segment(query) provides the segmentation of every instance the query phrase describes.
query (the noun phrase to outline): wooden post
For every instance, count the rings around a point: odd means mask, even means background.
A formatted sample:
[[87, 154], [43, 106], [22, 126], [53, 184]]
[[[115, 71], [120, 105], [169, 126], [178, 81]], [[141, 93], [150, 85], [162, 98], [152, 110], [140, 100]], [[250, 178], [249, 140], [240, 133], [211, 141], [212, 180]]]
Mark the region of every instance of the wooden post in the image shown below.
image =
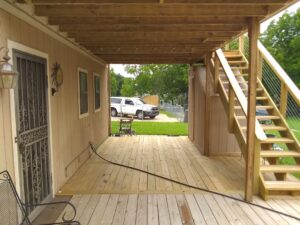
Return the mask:
[[219, 80], [220, 74], [220, 70], [219, 72], [220, 67], [220, 63], [218, 58], [215, 54], [214, 61], [214, 93], [216, 94], [218, 91]]
[[189, 138], [192, 141], [194, 141], [194, 132], [195, 122], [194, 118], [195, 114], [195, 77], [194, 73], [195, 67], [191, 65], [190, 64], [189, 71], [189, 80], [188, 95], [189, 93], [188, 100], [188, 105], [189, 111], [188, 116]]
[[240, 52], [244, 53], [244, 35], [241, 35], [238, 40], [239, 44], [239, 50]]
[[255, 172], [254, 164], [255, 152], [256, 154], [255, 147], [256, 147], [255, 142], [256, 138], [255, 133], [256, 106], [256, 93], [257, 77], [258, 55], [258, 41], [260, 24], [259, 23], [259, 18], [253, 17], [250, 21], [248, 34], [249, 34], [249, 63], [248, 98], [248, 102], [247, 133], [247, 141], [246, 168], [245, 201], [251, 201], [253, 196], [254, 186], [254, 182], [259, 182], [254, 179], [254, 170]]
[[110, 69], [110, 65], [107, 65], [107, 85], [108, 101], [108, 127], [109, 125], [108, 130], [109, 137], [111, 134], [111, 110], [110, 105], [111, 89], [111, 78]]
[[285, 116], [286, 118], [287, 104], [288, 98], [288, 94], [287, 87], [285, 83], [281, 81], [281, 89], [280, 104], [280, 111], [284, 118]]
[[235, 99], [235, 94], [233, 90], [231, 85], [229, 83], [229, 97], [228, 114], [228, 131], [231, 133], [233, 133], [234, 115], [234, 111]]
[[205, 125], [204, 130], [205, 128], [204, 135], [204, 154], [205, 156], [209, 156], [210, 154], [210, 148], [209, 150], [210, 144], [209, 146], [210, 138], [210, 108], [211, 108], [210, 104], [211, 86], [211, 69], [210, 65], [212, 56], [212, 53], [207, 53], [206, 56], [206, 83], [205, 102]]

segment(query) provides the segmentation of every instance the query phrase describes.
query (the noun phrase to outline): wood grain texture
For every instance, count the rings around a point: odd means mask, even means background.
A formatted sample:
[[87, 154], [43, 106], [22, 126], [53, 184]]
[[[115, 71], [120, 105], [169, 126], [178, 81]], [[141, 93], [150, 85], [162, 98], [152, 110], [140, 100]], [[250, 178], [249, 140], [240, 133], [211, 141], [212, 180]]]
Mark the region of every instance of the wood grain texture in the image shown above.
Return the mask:
[[[209, 158], [201, 156], [195, 146], [191, 143], [187, 137], [147, 136], [135, 136], [133, 137], [112, 137], [102, 144], [98, 150], [105, 157], [110, 160], [146, 170], [152, 172], [199, 187], [208, 188], [212, 190], [221, 190], [227, 192], [243, 190], [243, 170], [244, 172], [243, 161], [238, 157], [213, 157]], [[162, 193], [194, 193], [196, 190], [175, 184], [158, 178], [125, 168], [109, 164], [93, 155], [73, 176], [61, 189], [58, 194], [62, 195], [69, 194], [113, 194], [125, 194], [148, 193], [158, 194]], [[159, 201], [163, 201], [156, 198], [151, 200], [155, 205]], [[156, 213], [155, 208], [150, 208], [151, 214]], [[231, 161], [236, 163], [230, 163]]]
[[[156, 225], [154, 224], [166, 225], [170, 224], [175, 225], [182, 225], [187, 224], [191, 225], [206, 224], [245, 224], [249, 225], [256, 224], [270, 224], [278, 225], [299, 224], [299, 221], [259, 208], [251, 206], [212, 194], [163, 194], [159, 195], [153, 194], [146, 195], [87, 195], [75, 195], [71, 201], [76, 204], [78, 214], [87, 216], [78, 219], [82, 225], [106, 224], [104, 225], [122, 224], [139, 225], [143, 224], [148, 225]], [[280, 200], [270, 200], [265, 202], [255, 196], [254, 202], [266, 207], [288, 213], [295, 216], [299, 216], [299, 212], [300, 198]], [[126, 213], [130, 218], [130, 224], [127, 216], [123, 217], [124, 213], [120, 213], [121, 208], [124, 210], [126, 198], [134, 201], [128, 201], [127, 208], [131, 210]], [[94, 204], [88, 204], [85, 208], [81, 205], [88, 196], [90, 202], [94, 201]], [[156, 204], [153, 204], [153, 198], [164, 204], [157, 204], [159, 210], [157, 210]], [[242, 199], [240, 194], [235, 193], [231, 196]], [[102, 208], [98, 207], [95, 208], [95, 204], [98, 206], [102, 205]], [[155, 213], [151, 212], [154, 206]], [[116, 202], [117, 198], [120, 201]], [[115, 221], [119, 221], [117, 224]]]

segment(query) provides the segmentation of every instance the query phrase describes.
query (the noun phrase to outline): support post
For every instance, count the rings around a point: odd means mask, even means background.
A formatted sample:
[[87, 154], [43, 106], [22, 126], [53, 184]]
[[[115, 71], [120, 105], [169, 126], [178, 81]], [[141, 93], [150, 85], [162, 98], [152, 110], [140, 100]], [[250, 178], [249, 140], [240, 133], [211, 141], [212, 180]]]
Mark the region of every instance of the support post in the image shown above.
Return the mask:
[[211, 77], [211, 69], [210, 62], [211, 64], [212, 53], [207, 53], [206, 56], [206, 83], [205, 102], [205, 121], [204, 144], [204, 154], [205, 156], [209, 156], [210, 154], [210, 143], [209, 145], [210, 139], [210, 108], [211, 110], [210, 102], [211, 88], [212, 84]]
[[194, 118], [195, 114], [195, 76], [194, 72], [196, 68], [192, 65], [190, 65], [189, 70], [189, 81], [188, 94], [189, 92], [188, 101], [188, 105], [189, 109], [188, 114], [189, 139], [192, 141], [194, 141], [194, 134], [195, 122]]
[[255, 132], [256, 108], [256, 93], [257, 77], [258, 55], [258, 41], [260, 25], [259, 22], [259, 18], [254, 17], [250, 19], [248, 35], [249, 34], [249, 69], [248, 92], [248, 106], [247, 129], [247, 141], [246, 168], [245, 201], [252, 201], [254, 189], [254, 185], [259, 181], [254, 180], [255, 174], [254, 162], [256, 150], [255, 151], [256, 146], [255, 143], [256, 139]]
[[109, 137], [112, 133], [111, 132], [111, 110], [110, 105], [111, 89], [111, 80], [110, 65], [107, 65], [107, 85], [108, 101], [108, 131]]

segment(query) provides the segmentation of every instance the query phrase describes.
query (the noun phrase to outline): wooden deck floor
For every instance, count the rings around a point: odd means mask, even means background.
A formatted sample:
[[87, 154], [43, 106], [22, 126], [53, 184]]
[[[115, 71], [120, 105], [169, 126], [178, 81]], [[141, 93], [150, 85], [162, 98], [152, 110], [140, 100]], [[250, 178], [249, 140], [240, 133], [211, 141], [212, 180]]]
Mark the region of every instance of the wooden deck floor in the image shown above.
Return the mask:
[[[206, 157], [202, 156], [190, 141], [185, 137], [149, 136], [136, 136], [132, 137], [111, 137], [97, 150], [108, 159], [117, 162], [146, 170], [180, 181], [196, 186], [224, 192], [242, 192], [244, 184], [244, 160], [239, 157]], [[58, 194], [66, 195], [83, 194], [137, 194], [146, 193], [157, 194], [196, 193], [197, 191], [148, 175], [135, 171], [110, 164], [105, 162], [93, 155], [67, 183], [63, 186]]]
[[[300, 222], [290, 218], [276, 214], [272, 212], [228, 199], [220, 196], [209, 194], [150, 194], [114, 195], [75, 195], [71, 201], [77, 207], [77, 214], [76, 219], [83, 225], [179, 225], [218, 224], [222, 225], [233, 224], [266, 224], [273, 225], [300, 224]], [[300, 216], [300, 199], [288, 200], [270, 200], [265, 202], [256, 197], [255, 202], [264, 206], [285, 212], [296, 216]], [[234, 197], [242, 198], [240, 194], [235, 194]], [[67, 216], [70, 211], [66, 210]]]

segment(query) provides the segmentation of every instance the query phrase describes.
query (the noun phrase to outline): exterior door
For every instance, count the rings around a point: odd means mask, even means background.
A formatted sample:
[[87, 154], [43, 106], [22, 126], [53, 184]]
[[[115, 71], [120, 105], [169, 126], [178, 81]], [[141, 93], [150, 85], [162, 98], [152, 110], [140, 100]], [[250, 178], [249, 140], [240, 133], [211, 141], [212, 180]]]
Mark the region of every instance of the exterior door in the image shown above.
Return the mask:
[[[49, 158], [49, 141], [48, 124], [47, 79], [47, 64], [45, 59], [41, 58], [15, 50], [14, 49], [13, 54], [14, 63], [19, 73], [18, 85], [15, 92], [16, 100], [17, 139], [18, 145], [22, 193], [21, 193], [23, 201], [27, 204], [31, 205], [43, 202], [51, 193], [51, 184]], [[30, 211], [34, 210], [33, 206]]]

